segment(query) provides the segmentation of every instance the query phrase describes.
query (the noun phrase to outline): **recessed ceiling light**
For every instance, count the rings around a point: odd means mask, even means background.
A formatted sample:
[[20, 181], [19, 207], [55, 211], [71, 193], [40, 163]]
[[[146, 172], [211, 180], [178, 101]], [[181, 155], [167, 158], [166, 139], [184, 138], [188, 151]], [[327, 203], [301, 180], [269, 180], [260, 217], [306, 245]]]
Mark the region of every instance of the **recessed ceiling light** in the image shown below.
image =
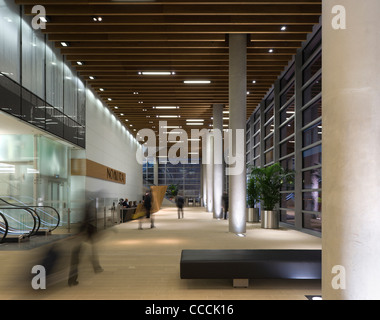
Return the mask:
[[182, 116], [178, 115], [158, 115], [155, 117], [160, 118], [179, 118]]
[[161, 128], [166, 129], [179, 129], [183, 127], [179, 126], [161, 126]]
[[112, 98], [108, 98], [108, 101], [112, 101]]
[[122, 114], [121, 112], [120, 116], [124, 116], [123, 112]]
[[151, 71], [148, 71], [144, 72], [138, 72], [139, 75], [173, 75], [176, 73], [174, 72], [161, 72]]
[[118, 109], [120, 107], [116, 106], [115, 105], [114, 109]]
[[208, 80], [185, 80], [184, 83], [187, 84], [209, 84], [212, 82]]
[[286, 31], [287, 29], [287, 27], [286, 26], [282, 26], [281, 29], [281, 31]]
[[124, 120], [127, 122], [130, 120], [126, 119]]
[[99, 88], [99, 90], [103, 92], [104, 91], [106, 90], [103, 88]]
[[93, 76], [89, 76], [89, 79], [94, 80], [96, 78]]
[[179, 106], [153, 106], [153, 109], [179, 109]]
[[251, 92], [247, 91], [247, 95], [251, 94], [249, 93]]
[[80, 61], [77, 61], [77, 65], [83, 65], [84, 63]]
[[64, 47], [68, 47], [69, 45], [69, 43], [67, 42], [61, 42], [61, 45]]
[[96, 22], [102, 22], [103, 20], [104, 19], [100, 16], [96, 17], [93, 17], [93, 21]]
[[253, 80], [252, 83], [255, 84], [256, 84], [256, 80]]
[[273, 49], [268, 49], [270, 50], [267, 52], [272, 53], [275, 51]]

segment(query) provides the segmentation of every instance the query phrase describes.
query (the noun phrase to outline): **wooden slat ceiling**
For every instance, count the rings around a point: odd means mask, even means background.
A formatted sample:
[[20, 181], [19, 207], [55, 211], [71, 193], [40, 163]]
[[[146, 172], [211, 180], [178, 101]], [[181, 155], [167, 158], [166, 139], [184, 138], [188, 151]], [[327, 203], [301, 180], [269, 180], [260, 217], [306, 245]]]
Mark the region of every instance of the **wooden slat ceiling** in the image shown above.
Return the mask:
[[[30, 13], [34, 5], [44, 5], [49, 21], [45, 32], [82, 76], [98, 93], [120, 119], [132, 129], [152, 128], [158, 130], [158, 115], [180, 115], [180, 119], [168, 119], [168, 125], [178, 125], [187, 130], [201, 127], [187, 126], [186, 119], [204, 119], [204, 128], [212, 123], [212, 103], [224, 103], [228, 111], [228, 34], [243, 33], [249, 34], [247, 72], [248, 77], [247, 113], [249, 117], [305, 39], [319, 21], [321, 13], [321, 1], [314, 0], [218, 1], [183, 0], [129, 1], [93, 0], [15, 0], [17, 4], [24, 5], [26, 15]], [[176, 74], [168, 76], [145, 76], [137, 74], [144, 71], [169, 71]], [[184, 84], [182, 80], [210, 80], [212, 84], [192, 85]], [[156, 110], [154, 106], [180, 106], [174, 110]], [[69, 42], [69, 47], [62, 47], [61, 41]], [[93, 20], [98, 17], [102, 17], [101, 23]], [[83, 62], [82, 66], [77, 65], [77, 61]], [[285, 25], [286, 30], [280, 30]]]

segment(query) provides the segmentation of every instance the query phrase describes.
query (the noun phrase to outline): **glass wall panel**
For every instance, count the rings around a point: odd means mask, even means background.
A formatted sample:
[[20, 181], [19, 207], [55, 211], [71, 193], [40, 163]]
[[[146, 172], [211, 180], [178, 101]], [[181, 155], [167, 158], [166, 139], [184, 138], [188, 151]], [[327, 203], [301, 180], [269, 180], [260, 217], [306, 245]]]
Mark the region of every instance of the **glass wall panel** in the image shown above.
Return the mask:
[[294, 156], [292, 156], [280, 161], [281, 166], [285, 169], [294, 171], [295, 169], [295, 160]]
[[286, 102], [290, 100], [294, 96], [295, 92], [295, 84], [290, 85], [286, 91], [281, 95], [280, 100], [280, 105], [282, 106], [286, 104]]
[[78, 89], [78, 95], [77, 114], [77, 122], [82, 125], [86, 124], [85, 123], [85, 119], [86, 111], [85, 113], [86, 107], [86, 88], [84, 83], [78, 77], [78, 83], [77, 81]]
[[294, 134], [294, 120], [291, 120], [288, 122], [280, 128], [280, 141], [284, 140], [285, 139], [291, 135]]
[[272, 134], [270, 137], [265, 140], [265, 150], [266, 150], [272, 147], [273, 146], [274, 138]]
[[31, 135], [0, 135], [0, 196], [8, 196], [14, 197], [27, 196], [33, 198], [34, 180], [35, 175], [38, 171], [38, 167], [36, 165], [34, 151], [34, 137]]
[[68, 199], [68, 187], [70, 151], [68, 147], [55, 141], [42, 136], [24, 135], [0, 135], [0, 196], [8, 198], [11, 197], [17, 201], [21, 201], [25, 204], [40, 205], [52, 205], [58, 210], [62, 218], [63, 210]]
[[285, 74], [280, 81], [280, 90], [283, 90], [290, 81], [291, 81], [295, 74], [295, 65], [293, 62], [292, 66], [289, 67]]
[[320, 212], [321, 210], [321, 202], [322, 198], [321, 191], [314, 191], [310, 192], [303, 192], [303, 210], [307, 211], [311, 211]]
[[260, 129], [260, 121], [256, 121], [258, 122], [255, 122], [254, 127], [254, 133], [258, 132]]
[[60, 178], [67, 179], [69, 175], [68, 168], [69, 151], [67, 146], [42, 136], [40, 136], [39, 139], [39, 145], [38, 145], [40, 157], [39, 156], [40, 170], [40, 175], [47, 176], [55, 179]]
[[308, 149], [303, 152], [303, 168], [306, 168], [314, 166], [321, 165], [322, 161], [322, 147], [323, 146], [319, 145], [318, 146]]
[[292, 153], [295, 151], [295, 141], [291, 140], [287, 140], [287, 141], [281, 144], [280, 145], [280, 157], [283, 157]]
[[69, 66], [65, 64], [64, 67], [64, 113], [74, 120], [76, 121], [77, 119], [77, 102], [78, 104], [77, 97], [77, 81], [76, 72]]
[[305, 104], [312, 100], [314, 98], [321, 93], [322, 87], [322, 77], [321, 75], [311, 83], [303, 92], [303, 104]]
[[45, 129], [45, 117], [46, 119], [45, 108], [46, 108], [44, 100], [39, 98], [35, 95], [26, 89], [22, 88], [22, 103], [21, 118], [26, 121], [42, 129]]
[[281, 202], [280, 204], [281, 208], [285, 208], [292, 209], [294, 210], [295, 206], [295, 197], [293, 192], [291, 193], [282, 193], [281, 198]]
[[180, 163], [176, 165], [173, 165], [169, 162], [165, 164], [159, 163], [158, 166], [158, 185], [168, 185], [173, 184], [178, 185], [179, 191], [185, 197], [197, 198], [201, 197], [201, 184], [201, 164], [184, 164]]
[[254, 148], [254, 158], [255, 158], [260, 155], [260, 146], [258, 146]]
[[59, 48], [55, 48], [54, 43], [48, 41], [46, 48], [46, 101], [57, 109], [63, 112], [63, 77], [64, 79], [63, 70], [63, 61], [60, 52]]
[[295, 224], [295, 211], [293, 210], [280, 210], [280, 218], [282, 222], [287, 223], [293, 225]]
[[308, 128], [303, 131], [303, 147], [305, 147], [311, 144], [318, 142], [322, 140], [322, 127], [321, 122], [319, 122], [315, 124]]
[[305, 213], [304, 211], [303, 216], [303, 228], [313, 230], [319, 232], [321, 232], [322, 226], [322, 221], [321, 214], [319, 213]]
[[320, 100], [318, 100], [309, 107], [303, 111], [303, 124], [304, 126], [322, 116], [322, 101]]
[[321, 70], [322, 64], [322, 53], [320, 52], [312, 62], [304, 69], [303, 74], [303, 84], [304, 84], [308, 81], [316, 74]]
[[274, 107], [271, 107], [265, 114], [265, 122], [267, 122], [272, 116], [273, 118], [274, 112]]
[[265, 108], [269, 107], [274, 101], [274, 91], [272, 91], [269, 95], [265, 102]]
[[321, 189], [322, 187], [322, 175], [321, 173], [322, 169], [320, 168], [316, 168], [318, 169], [314, 169], [303, 172], [303, 189]]
[[63, 137], [64, 135], [64, 119], [66, 116], [60, 111], [50, 106], [46, 106], [46, 130], [58, 136]]
[[256, 146], [259, 142], [260, 144], [260, 135], [261, 137], [260, 132], [254, 136], [253, 145], [254, 146]]
[[39, 31], [33, 29], [31, 25], [32, 21], [32, 17], [28, 16], [23, 16], [22, 23], [22, 86], [29, 90], [40, 98], [45, 100], [45, 36]]
[[312, 56], [321, 45], [322, 43], [321, 35], [322, 31], [323, 30], [319, 29], [315, 36], [312, 39], [308, 44], [303, 51], [303, 63], [306, 63]]
[[272, 119], [265, 127], [265, 136], [269, 135], [270, 133], [274, 132], [274, 122]]
[[21, 98], [20, 100], [21, 93], [21, 89], [19, 85], [15, 82], [6, 76], [0, 73], [0, 110], [17, 117], [19, 117], [21, 113]]
[[283, 109], [280, 113], [280, 123], [282, 123], [289, 119], [290, 119], [290, 117], [294, 116], [295, 112], [295, 101], [293, 100], [294, 101], [290, 102], [288, 106]]
[[269, 164], [269, 163], [273, 162], [274, 159], [273, 150], [266, 152], [265, 155], [265, 164]]
[[20, 11], [19, 6], [12, 0], [0, 0], [0, 72], [19, 83], [20, 81]]

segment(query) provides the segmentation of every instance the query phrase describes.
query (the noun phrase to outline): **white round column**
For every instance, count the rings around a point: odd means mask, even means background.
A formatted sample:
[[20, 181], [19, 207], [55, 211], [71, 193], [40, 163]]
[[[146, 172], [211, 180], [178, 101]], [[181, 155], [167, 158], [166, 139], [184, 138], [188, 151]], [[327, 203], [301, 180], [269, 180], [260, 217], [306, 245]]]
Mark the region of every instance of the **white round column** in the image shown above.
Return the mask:
[[[229, 231], [238, 234], [244, 234], [246, 231], [246, 175], [245, 152], [245, 137], [246, 117], [247, 73], [247, 34], [230, 34], [229, 39], [229, 128], [232, 138], [230, 147], [233, 156], [239, 159], [236, 163], [234, 174], [229, 175]], [[242, 129], [244, 133], [243, 140], [236, 139], [237, 131]], [[237, 144], [241, 144], [238, 149]]]
[[380, 62], [379, 58], [380, 46], [380, 0], [359, 1], [355, 0], [323, 0], [323, 35], [322, 39], [323, 65], [322, 71], [323, 83], [323, 142], [322, 147], [323, 153], [322, 220], [322, 298], [327, 300], [332, 299], [380, 299], [380, 131]]
[[213, 125], [214, 145], [213, 152], [214, 150], [213, 181], [213, 217], [217, 219], [222, 219], [223, 217], [222, 207], [223, 185], [223, 112], [224, 104], [213, 104]]

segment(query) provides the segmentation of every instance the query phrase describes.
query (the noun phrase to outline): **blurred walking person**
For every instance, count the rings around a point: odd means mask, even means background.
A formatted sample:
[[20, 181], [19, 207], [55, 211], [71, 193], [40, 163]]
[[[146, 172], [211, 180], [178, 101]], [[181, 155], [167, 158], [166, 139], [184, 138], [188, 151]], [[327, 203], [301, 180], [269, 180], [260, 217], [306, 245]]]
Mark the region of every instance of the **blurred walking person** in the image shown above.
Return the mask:
[[184, 218], [184, 213], [183, 209], [184, 203], [184, 199], [181, 195], [177, 195], [176, 199], [176, 203], [178, 210], [178, 219]]
[[[151, 227], [149, 228], [155, 228], [154, 222], [154, 218], [152, 212], [151, 213], [152, 209], [153, 199], [151, 192], [147, 192], [144, 197], [144, 201], [143, 205], [145, 209], [146, 213], [146, 216], [144, 216], [148, 219], [150, 219]], [[139, 221], [139, 230], [142, 230], [142, 222], [143, 218], [140, 218]]]
[[104, 271], [100, 265], [95, 243], [97, 234], [97, 228], [93, 221], [98, 217], [91, 217], [95, 212], [95, 204], [93, 199], [86, 206], [84, 217], [77, 236], [76, 242], [73, 247], [71, 254], [71, 259], [69, 275], [68, 284], [69, 286], [78, 285], [78, 268], [80, 260], [80, 254], [83, 248], [84, 242], [89, 242], [91, 245], [91, 262], [95, 273], [98, 273]]

